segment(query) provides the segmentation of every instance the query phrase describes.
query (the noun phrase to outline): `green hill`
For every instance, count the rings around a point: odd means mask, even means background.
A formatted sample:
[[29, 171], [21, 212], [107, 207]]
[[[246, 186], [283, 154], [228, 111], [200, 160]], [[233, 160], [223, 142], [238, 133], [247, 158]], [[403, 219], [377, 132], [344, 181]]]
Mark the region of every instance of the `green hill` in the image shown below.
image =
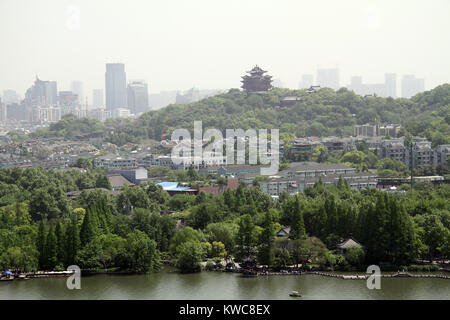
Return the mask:
[[[326, 88], [321, 89], [317, 93], [307, 94], [305, 90], [276, 89], [260, 94], [253, 94], [233, 88], [226, 93], [204, 99], [194, 103], [178, 105], [170, 105], [160, 110], [147, 112], [134, 121], [126, 120], [110, 120], [105, 123], [106, 140], [121, 145], [130, 142], [137, 142], [143, 138], [160, 139], [162, 133], [170, 133], [176, 128], [192, 129], [195, 120], [203, 120], [203, 128], [215, 127], [222, 130], [236, 128], [249, 129], [279, 128], [280, 132], [301, 136], [351, 135], [353, 125], [377, 121], [381, 123], [399, 123], [413, 135], [420, 135], [432, 140], [434, 145], [450, 143], [450, 84], [444, 84], [430, 91], [418, 94], [410, 99], [398, 98], [362, 97], [344, 88], [337, 91]], [[294, 105], [280, 108], [280, 100], [287, 96], [302, 96], [302, 100]], [[43, 135], [56, 135], [60, 132], [67, 136], [68, 129], [63, 126], [53, 124]], [[75, 120], [71, 119], [70, 124], [71, 129], [78, 123], [86, 125], [83, 119]], [[98, 130], [101, 126], [91, 125]]]

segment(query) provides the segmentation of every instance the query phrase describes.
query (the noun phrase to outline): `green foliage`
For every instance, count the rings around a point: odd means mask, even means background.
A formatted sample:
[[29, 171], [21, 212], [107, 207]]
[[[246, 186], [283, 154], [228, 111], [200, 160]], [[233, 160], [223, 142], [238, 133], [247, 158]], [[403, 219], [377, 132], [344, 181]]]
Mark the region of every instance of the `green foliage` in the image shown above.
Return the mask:
[[189, 240], [189, 241], [182, 243], [177, 247], [176, 254], [176, 264], [179, 269], [184, 272], [197, 272], [201, 270], [200, 264], [205, 254], [204, 248], [199, 241], [195, 241]]
[[364, 262], [365, 258], [365, 254], [364, 249], [355, 246], [347, 249], [345, 254], [345, 258], [348, 263], [352, 265], [357, 267], [361, 266]]

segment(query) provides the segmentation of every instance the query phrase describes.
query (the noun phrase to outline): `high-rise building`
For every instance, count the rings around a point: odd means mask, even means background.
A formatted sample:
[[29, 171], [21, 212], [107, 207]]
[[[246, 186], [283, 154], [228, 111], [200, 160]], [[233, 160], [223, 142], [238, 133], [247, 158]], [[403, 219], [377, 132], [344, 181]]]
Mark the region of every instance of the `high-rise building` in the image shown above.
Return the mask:
[[0, 98], [0, 121], [5, 122], [3, 121], [7, 121], [7, 107], [5, 103], [4, 104]]
[[110, 64], [106, 64], [105, 82], [106, 96], [106, 108], [111, 111], [117, 108], [123, 108], [127, 107], [127, 93], [126, 76], [124, 64], [120, 63], [112, 63]]
[[402, 79], [402, 97], [405, 98], [409, 98], [417, 94], [417, 93], [425, 91], [424, 84], [424, 79], [416, 78], [415, 75], [404, 75]]
[[331, 69], [318, 69], [317, 72], [317, 82], [316, 84], [322, 87], [326, 87], [331, 88], [337, 91], [340, 87], [339, 76], [339, 69], [335, 68]]
[[95, 109], [104, 106], [104, 93], [102, 89], [94, 89], [93, 92], [93, 108]]
[[396, 74], [385, 74], [385, 82], [383, 83], [367, 84], [363, 83], [362, 76], [352, 76], [351, 78], [350, 85], [348, 85], [348, 89], [353, 91], [357, 94], [362, 96], [369, 95], [373, 95], [383, 97], [394, 97], [395, 99], [396, 93]]
[[145, 112], [149, 110], [148, 103], [148, 86], [146, 82], [142, 80], [134, 80], [129, 82], [128, 87], [128, 106], [132, 114], [137, 114], [141, 112]]
[[311, 74], [303, 74], [301, 80], [299, 88], [302, 89], [307, 89], [313, 86], [313, 75]]
[[389, 97], [396, 98], [397, 92], [397, 77], [395, 73], [388, 73], [386, 74], [385, 75], [385, 92], [387, 97]]
[[25, 99], [27, 106], [31, 107], [36, 106], [57, 105], [57, 85], [56, 81], [41, 81], [36, 75], [36, 79], [34, 85], [27, 90], [25, 95]]
[[78, 96], [78, 101], [81, 106], [84, 102], [83, 85], [84, 84], [80, 81], [72, 81], [71, 85], [71, 89], [72, 93]]
[[69, 106], [73, 107], [78, 106], [80, 105], [80, 101], [79, 96], [71, 91], [60, 91], [59, 94], [58, 104], [61, 106]]
[[4, 90], [3, 93], [2, 100], [6, 105], [14, 103], [19, 103], [19, 97], [15, 90]]

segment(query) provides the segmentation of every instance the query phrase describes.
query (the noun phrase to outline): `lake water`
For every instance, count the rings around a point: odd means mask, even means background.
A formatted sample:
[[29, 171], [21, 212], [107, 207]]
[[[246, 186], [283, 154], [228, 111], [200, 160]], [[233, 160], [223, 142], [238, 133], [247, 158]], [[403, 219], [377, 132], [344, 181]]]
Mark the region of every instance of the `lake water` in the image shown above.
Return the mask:
[[166, 268], [159, 273], [146, 275], [107, 275], [81, 276], [81, 290], [69, 290], [66, 286], [66, 278], [35, 279], [23, 281], [0, 282], [0, 300], [23, 299], [178, 299], [182, 300], [197, 299], [259, 299], [263, 300], [286, 299], [294, 299], [287, 295], [294, 290], [299, 291], [302, 295], [301, 299], [410, 299], [450, 299], [450, 280], [446, 279], [420, 278], [381, 278], [381, 290], [371, 290], [367, 289], [365, 280], [346, 280], [314, 275], [260, 276], [256, 278], [243, 278], [239, 274], [214, 272], [205, 272], [193, 274], [181, 274]]

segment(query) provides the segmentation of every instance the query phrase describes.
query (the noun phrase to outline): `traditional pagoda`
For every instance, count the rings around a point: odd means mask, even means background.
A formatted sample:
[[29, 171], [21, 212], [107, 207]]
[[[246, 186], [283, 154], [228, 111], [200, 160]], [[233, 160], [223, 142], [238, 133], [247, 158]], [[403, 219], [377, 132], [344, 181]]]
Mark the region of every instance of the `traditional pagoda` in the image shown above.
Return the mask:
[[241, 82], [243, 83], [242, 88], [247, 91], [252, 92], [260, 92], [267, 91], [272, 88], [271, 81], [272, 83], [272, 76], [268, 75], [264, 75], [267, 71], [262, 70], [257, 64], [251, 71], [247, 71], [248, 75], [243, 75]]

